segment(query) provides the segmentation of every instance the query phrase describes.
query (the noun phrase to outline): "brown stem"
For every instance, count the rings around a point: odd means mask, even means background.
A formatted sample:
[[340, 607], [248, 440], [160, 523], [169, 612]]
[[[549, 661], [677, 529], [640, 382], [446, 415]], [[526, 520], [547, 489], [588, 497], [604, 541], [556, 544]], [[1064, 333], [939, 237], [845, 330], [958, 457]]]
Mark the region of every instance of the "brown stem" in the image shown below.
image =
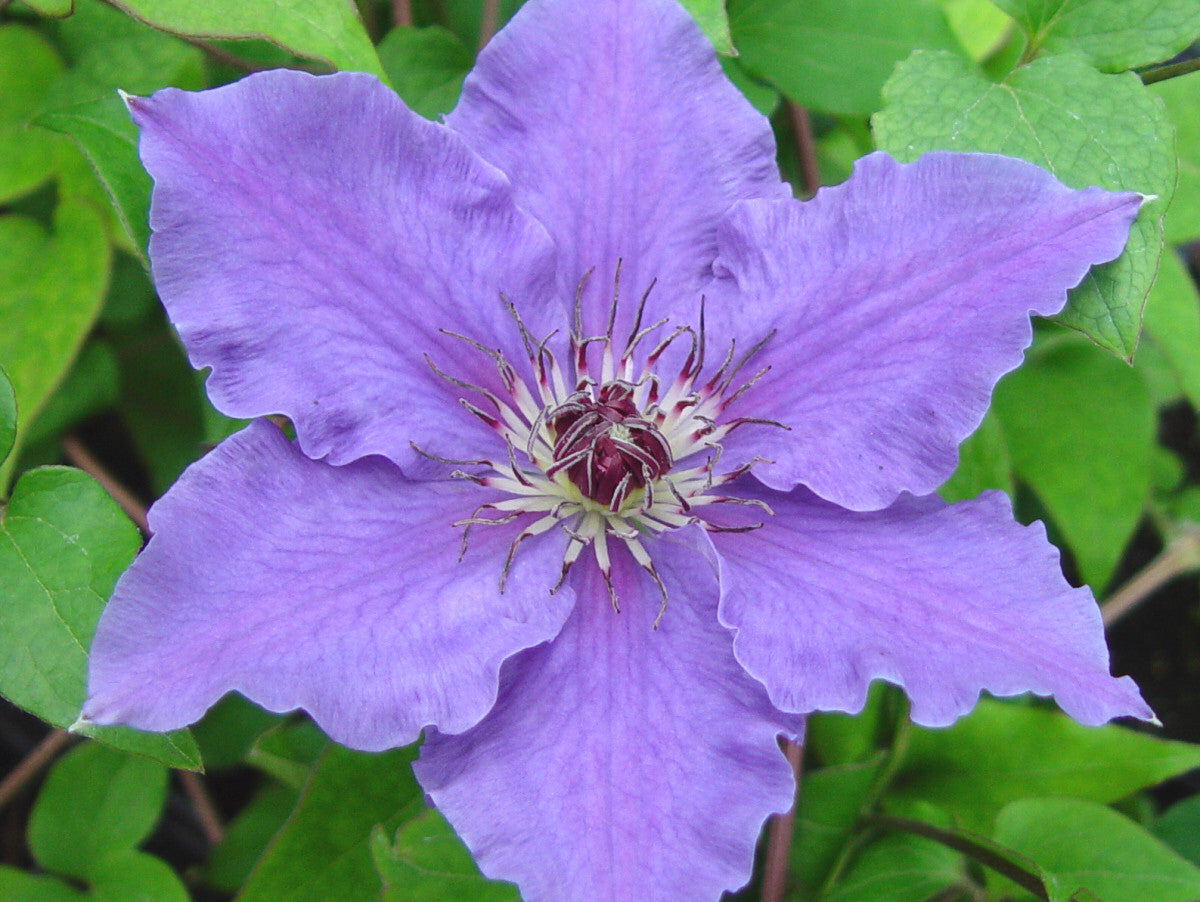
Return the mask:
[[220, 844], [224, 836], [224, 828], [220, 814], [202, 779], [196, 773], [185, 770], [177, 770], [177, 774], [183, 789], [192, 804], [199, 826], [210, 846], [215, 847]]
[[111, 475], [95, 457], [73, 436], [65, 436], [62, 441], [62, 447], [64, 454], [70, 463], [82, 470], [97, 481], [146, 536], [150, 534], [146, 506]]
[[393, 22], [395, 26], [411, 27], [414, 23], [411, 4], [410, 0], [392, 0], [392, 6]]
[[1200, 566], [1200, 536], [1192, 532], [1184, 532], [1170, 542], [1158, 556], [1111, 595], [1101, 607], [1102, 621], [1106, 627], [1110, 626], [1143, 601], [1168, 581]]
[[1182, 61], [1150, 68], [1139, 73], [1142, 82], [1147, 85], [1177, 77], [1200, 70], [1200, 57], [1194, 57]]
[[76, 738], [63, 729], [56, 729], [49, 733], [0, 783], [0, 808], [2, 808], [24, 789], [38, 774], [52, 762], [59, 752]]
[[805, 194], [810, 196], [816, 193], [821, 184], [816, 152], [816, 147], [809, 114], [805, 108], [791, 101], [787, 101], [787, 110], [795, 137], [802, 187]]
[[499, 0], [483, 0], [482, 7], [478, 49], [482, 49], [496, 32], [499, 22]]
[[[791, 844], [794, 828], [796, 805], [795, 799], [791, 808], [787, 813], [773, 816], [769, 825], [762, 886], [760, 898], [761, 902], [781, 902], [786, 888]], [[783, 740], [784, 751], [796, 777], [798, 793], [803, 751], [803, 746], [787, 740]]]

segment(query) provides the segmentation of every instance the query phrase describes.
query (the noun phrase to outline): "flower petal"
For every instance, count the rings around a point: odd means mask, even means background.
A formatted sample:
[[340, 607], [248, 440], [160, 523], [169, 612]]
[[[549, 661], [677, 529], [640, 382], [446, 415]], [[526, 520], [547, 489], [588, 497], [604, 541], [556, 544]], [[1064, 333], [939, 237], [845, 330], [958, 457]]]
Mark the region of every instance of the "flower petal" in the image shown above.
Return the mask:
[[580, 602], [557, 640], [514, 657], [504, 670], [498, 704], [480, 726], [458, 737], [435, 732], [427, 737], [415, 770], [423, 786], [467, 843], [485, 874], [517, 882], [527, 902], [605, 899], [620, 902], [713, 898], [749, 880], [756, 838], [767, 815], [790, 807], [794, 780], [777, 744], [778, 734], [798, 734], [801, 719], [776, 713], [760, 686], [746, 676], [732, 656], [729, 632], [717, 624], [715, 565], [703, 538], [679, 534], [655, 543], [652, 552], [671, 599], [658, 630], [651, 628], [660, 604], [658, 591], [622, 549], [613, 562], [622, 613], [615, 614], [592, 557], [582, 559], [572, 575]]
[[[559, 253], [559, 293], [569, 301], [584, 273], [594, 267], [585, 296], [585, 328], [590, 335], [603, 331], [619, 258], [624, 294], [640, 295], [654, 278], [659, 279], [650, 304], [681, 305], [692, 320], [716, 250], [716, 222], [736, 199], [792, 196], [779, 177], [770, 125], [724, 77], [710, 44], [677, 0], [531, 0], [487, 46], [464, 84], [461, 102], [446, 120], [477, 152], [511, 176], [520, 205], [548, 227]], [[617, 327], [622, 328], [636, 305], [625, 303]]]
[[904, 490], [921, 496], [932, 491], [954, 471], [957, 445], [979, 425], [998, 377], [1019, 365], [1032, 336], [1028, 313], [1054, 314], [1091, 266], [1119, 255], [1142, 196], [1093, 188], [1074, 192], [1034, 165], [995, 155], [931, 153], [906, 166], [878, 153], [860, 160], [851, 179], [805, 203], [745, 203], [736, 208], [726, 225], [714, 283], [708, 290], [710, 335], [756, 341], [778, 329], [751, 367], [772, 366], [736, 410], [781, 422], [791, 429], [748, 429], [738, 435], [751, 451], [777, 462], [755, 471], [772, 487], [786, 491], [800, 482], [830, 501], [856, 510], [883, 509]]
[[455, 375], [496, 388], [498, 375], [492, 361], [439, 331], [446, 328], [519, 353], [518, 332], [498, 296], [506, 292], [540, 334], [560, 325], [561, 307], [553, 300], [553, 251], [543, 228], [515, 206], [507, 179], [477, 157], [448, 128], [419, 118], [373, 77], [354, 73], [320, 76], [280, 69], [248, 77], [234, 84], [197, 94], [170, 89], [128, 102], [141, 131], [141, 157], [154, 179], [150, 250], [156, 286], [195, 366], [213, 368], [207, 387], [216, 407], [237, 418], [283, 412], [293, 421], [304, 453], [338, 464], [377, 452], [404, 466], [415, 459], [410, 441], [443, 456], [463, 458], [498, 440], [457, 406], [459, 391], [433, 375], [425, 355]]
[[427, 723], [464, 731], [485, 715], [495, 701], [500, 665], [509, 655], [555, 636], [572, 608], [572, 593], [547, 594], [562, 561], [561, 532], [527, 541], [516, 556], [503, 595], [497, 585], [511, 531], [481, 528], [473, 532], [466, 557], [458, 564], [461, 531], [450, 526], [487, 495], [479, 487], [453, 482], [408, 482], [391, 463], [377, 458], [337, 468], [305, 457], [270, 424], [259, 420], [192, 466], [149, 513], [154, 538], [119, 582], [93, 640], [85, 718], [155, 731], [193, 723], [220, 695], [234, 689], [274, 711], [305, 708], [333, 739], [355, 748], [377, 750], [410, 743]]
[[783, 495], [759, 489], [756, 496], [770, 504], [775, 514], [755, 533], [713, 535], [722, 563], [721, 621], [736, 630], [735, 654], [746, 670], [767, 686], [774, 704], [788, 711], [861, 710], [870, 681], [880, 678], [903, 686], [911, 700], [912, 719], [927, 726], [944, 726], [972, 708], [981, 689], [1003, 697], [1026, 692], [1054, 696], [1063, 711], [1084, 724], [1099, 724], [1120, 716], [1154, 718], [1131, 679], [1110, 677], [1108, 654], [1098, 610], [1088, 588], [1071, 588], [1061, 574], [1058, 555], [1039, 522], [1027, 527], [1014, 522], [1008, 497], [998, 491], [949, 506], [935, 497], [903, 497], [884, 511], [856, 513], [825, 502], [803, 489]]

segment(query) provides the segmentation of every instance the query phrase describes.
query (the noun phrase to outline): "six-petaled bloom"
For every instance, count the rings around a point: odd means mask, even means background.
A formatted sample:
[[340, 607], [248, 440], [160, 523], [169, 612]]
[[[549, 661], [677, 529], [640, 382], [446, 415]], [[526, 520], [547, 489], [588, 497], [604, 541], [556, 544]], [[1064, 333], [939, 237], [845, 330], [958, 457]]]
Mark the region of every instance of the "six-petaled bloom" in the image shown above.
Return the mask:
[[879, 153], [860, 160], [850, 180], [800, 204], [778, 177], [770, 127], [724, 78], [709, 45], [676, 0], [531, 0], [483, 52], [446, 124], [423, 121], [371, 76], [267, 72], [201, 94], [169, 89], [129, 101], [154, 185], [150, 255], [160, 296], [217, 408], [235, 417], [288, 416], [296, 441], [260, 419], [194, 464], [150, 512], [154, 538], [120, 582], [94, 638], [86, 718], [161, 731], [190, 723], [232, 689], [277, 712], [303, 707], [339, 743], [373, 751], [424, 739], [416, 775], [490, 876], [516, 881], [528, 900], [709, 900], [746, 882], [763, 818], [790, 806], [794, 780], [777, 744], [815, 710], [858, 711], [874, 678], [904, 687], [916, 722], [943, 726], [970, 709], [980, 692], [1048, 694], [1081, 723], [1152, 716], [1129, 678], [1113, 679], [1093, 597], [1066, 584], [1041, 525], [1019, 526], [999, 492], [949, 506], [931, 494], [954, 468], [957, 444], [979, 424], [997, 378], [1017, 365], [1031, 338], [1030, 313], [1055, 314], [1091, 266], [1119, 255], [1142, 197], [1066, 187], [1035, 166], [998, 156], [934, 153], [904, 166]]

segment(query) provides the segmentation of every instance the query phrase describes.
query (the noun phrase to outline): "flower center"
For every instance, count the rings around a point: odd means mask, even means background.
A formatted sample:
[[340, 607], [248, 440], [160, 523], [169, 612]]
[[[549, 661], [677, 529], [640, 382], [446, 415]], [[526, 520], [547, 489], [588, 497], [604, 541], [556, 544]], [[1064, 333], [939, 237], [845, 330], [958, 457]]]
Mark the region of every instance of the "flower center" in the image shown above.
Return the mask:
[[573, 484], [587, 497], [617, 512], [621, 512], [632, 494], [666, 474], [672, 465], [672, 456], [669, 444], [653, 423], [643, 418], [635, 405], [633, 387], [623, 382], [610, 382], [602, 387], [594, 399], [583, 391], [577, 392], [547, 416], [548, 425], [555, 438], [553, 446], [554, 464], [547, 473], [564, 469]]
[[[653, 283], [640, 300], [631, 332], [621, 347], [614, 340], [620, 267], [605, 335], [583, 336], [580, 303], [585, 283], [580, 282], [570, 343], [570, 373], [560, 364], [550, 347], [554, 334], [537, 341], [510, 302], [502, 298], [519, 331], [533, 378], [524, 380], [502, 354], [462, 335], [447, 332], [493, 360], [504, 390], [502, 395], [450, 375], [428, 361], [436, 376], [476, 397], [459, 399], [463, 406], [499, 434], [507, 451], [507, 460], [449, 460], [417, 450], [434, 461], [470, 467], [450, 474], [507, 494], [505, 499], [481, 504], [470, 517], [454, 525], [464, 526], [463, 551], [473, 526], [496, 526], [524, 519], [526, 523], [513, 540], [501, 572], [500, 589], [521, 543], [558, 526], [569, 536], [559, 580], [550, 591], [556, 592], [585, 547], [591, 546], [616, 611], [619, 603], [611, 578], [609, 542], [621, 542], [661, 590], [663, 612], [667, 593], [643, 544], [643, 538], [694, 524], [710, 531], [745, 531], [762, 525], [730, 527], [713, 524], [702, 515], [707, 506], [725, 503], [754, 505], [771, 514], [764, 503], [726, 495], [721, 488], [750, 470], [759, 457], [722, 470], [721, 441], [733, 430], [749, 423], [788, 428], [777, 422], [750, 417], [726, 417], [726, 410], [767, 371], [762, 369], [734, 387], [739, 373], [771, 335], [737, 358], [732, 340], [721, 364], [707, 380], [700, 378], [706, 361], [703, 298], [698, 329], [686, 324], [667, 331], [638, 365], [634, 360], [639, 348], [667, 326], [666, 318], [642, 328], [643, 314]], [[656, 371], [667, 349], [681, 341], [688, 345], [680, 371], [668, 381]], [[598, 344], [601, 360], [589, 363], [589, 349]]]

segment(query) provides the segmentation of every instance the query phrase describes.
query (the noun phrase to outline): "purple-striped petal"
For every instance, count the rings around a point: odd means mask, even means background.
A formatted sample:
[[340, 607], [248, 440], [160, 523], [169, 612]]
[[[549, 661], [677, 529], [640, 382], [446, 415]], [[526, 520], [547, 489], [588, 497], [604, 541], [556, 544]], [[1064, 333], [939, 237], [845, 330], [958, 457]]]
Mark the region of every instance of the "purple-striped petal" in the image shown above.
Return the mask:
[[950, 506], [935, 497], [903, 497], [887, 510], [861, 513], [846, 511], [801, 489], [787, 495], [761, 490], [754, 494], [775, 511], [762, 528], [750, 533], [713, 535], [721, 561], [721, 621], [737, 631], [735, 653], [748, 672], [765, 684], [775, 705], [787, 711], [861, 710], [870, 681], [880, 678], [902, 686], [911, 700], [911, 718], [929, 727], [946, 725], [972, 708], [982, 689], [1003, 697], [1026, 692], [1053, 696], [1063, 710], [1082, 724], [1099, 724], [1119, 716], [1154, 718], [1131, 679], [1109, 676], [1109, 659], [1098, 609], [1088, 588], [1071, 588], [1061, 574], [1058, 552], [1048, 541], [1041, 523], [1023, 527], [1014, 521], [1007, 496], [996, 491]]
[[443, 126], [420, 119], [375, 78], [353, 72], [320, 77], [278, 69], [200, 94], [169, 89], [128, 102], [141, 131], [140, 155], [155, 181], [151, 210], [151, 256], [155, 283], [195, 367], [212, 367], [207, 389], [216, 407], [237, 418], [282, 413], [292, 419], [305, 454], [339, 463], [379, 453], [406, 467], [415, 457], [410, 442], [442, 456], [477, 457], [497, 444], [493, 435], [456, 406], [459, 391], [434, 375], [425, 357], [456, 375], [495, 389], [498, 377], [490, 359], [438, 330], [449, 329], [510, 352], [510, 360], [521, 361], [519, 334], [499, 298], [502, 291], [518, 305], [537, 335], [561, 325], [561, 306], [553, 297], [553, 251], [543, 228], [515, 206], [509, 182]]
[[931, 153], [905, 166], [880, 153], [861, 159], [846, 184], [820, 191], [810, 203], [741, 203], [726, 222], [714, 283], [708, 288], [710, 336], [752, 343], [777, 330], [752, 365], [771, 368], [736, 409], [741, 414], [777, 420], [791, 429], [748, 429], [734, 435], [744, 448], [776, 462], [755, 471], [767, 484], [784, 491], [802, 483], [829, 500], [854, 510], [883, 509], [904, 490], [921, 496], [934, 490], [955, 469], [957, 445], [979, 425], [998, 377], [1017, 366], [1031, 339], [1030, 312], [1049, 316], [1064, 307], [1067, 289], [1079, 283], [1090, 266], [1118, 256], [1142, 200], [1140, 194], [1068, 189], [1043, 170], [1028, 163], [995, 155]]
[[451, 526], [488, 497], [484, 489], [460, 482], [410, 482], [381, 457], [336, 467], [306, 457], [271, 425], [262, 420], [232, 437], [190, 468], [149, 513], [155, 536], [119, 582], [93, 640], [85, 717], [98, 723], [121, 723], [147, 730], [166, 730], [192, 723], [223, 694], [234, 689], [273, 711], [305, 708], [333, 739], [355, 748], [378, 750], [410, 743], [430, 723], [452, 731], [468, 729], [487, 713], [495, 700], [500, 665], [511, 654], [554, 637], [571, 610], [572, 591], [548, 592], [559, 569], [564, 544], [561, 531], [526, 541], [515, 559], [503, 594], [498, 590], [501, 567], [512, 532], [501, 527], [477, 529], [459, 563], [461, 530]]
[[717, 251], [716, 230], [719, 218], [737, 199], [791, 196], [779, 179], [770, 127], [723, 75], [711, 46], [677, 0], [530, 0], [482, 52], [447, 123], [481, 155], [511, 176], [520, 205], [547, 226], [559, 253], [559, 295], [570, 301], [584, 272], [594, 268], [585, 297], [584, 329], [593, 335], [602, 329], [611, 297], [616, 263], [621, 259], [624, 305], [617, 326], [622, 329], [638, 297], [656, 277], [652, 311], [682, 310], [694, 321], [701, 289]]
[[580, 601], [557, 640], [514, 657], [504, 669], [500, 697], [492, 713], [474, 729], [458, 737], [435, 732], [427, 738], [415, 770], [424, 788], [471, 848], [484, 874], [517, 882], [526, 902], [669, 902], [712, 898], [749, 880], [755, 843], [765, 816], [790, 807], [794, 780], [777, 744], [777, 735], [798, 733], [801, 721], [775, 712], [759, 685], [747, 677], [732, 656], [729, 632], [717, 624], [715, 564], [704, 538], [678, 533], [651, 548], [671, 599], [658, 630], [652, 628], [660, 603], [659, 591], [622, 550], [613, 563], [622, 612], [616, 614], [591, 555], [580, 561], [572, 578]]

